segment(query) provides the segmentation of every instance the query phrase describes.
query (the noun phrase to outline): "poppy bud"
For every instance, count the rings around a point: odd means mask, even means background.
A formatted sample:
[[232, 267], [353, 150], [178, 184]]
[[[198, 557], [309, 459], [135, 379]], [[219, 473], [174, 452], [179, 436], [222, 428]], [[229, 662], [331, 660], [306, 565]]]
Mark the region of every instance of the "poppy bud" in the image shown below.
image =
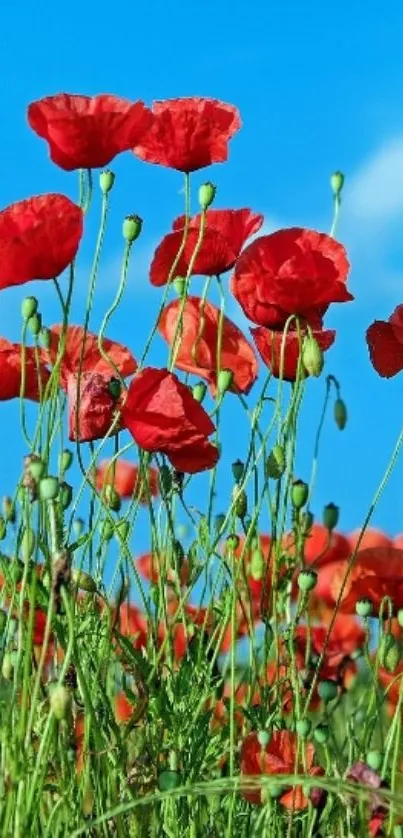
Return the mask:
[[277, 799], [282, 796], [285, 792], [286, 791], [286, 787], [277, 783], [272, 783], [274, 784], [269, 787], [268, 792], [269, 797], [273, 799]]
[[7, 622], [7, 614], [4, 610], [0, 610], [0, 637], [2, 637], [3, 633], [4, 633]]
[[381, 637], [380, 646], [380, 658], [381, 666], [388, 672], [392, 674], [395, 672], [401, 657], [399, 644], [395, 637], [391, 634], [385, 634]]
[[50, 707], [56, 719], [60, 721], [65, 718], [71, 703], [71, 691], [61, 684], [59, 684], [52, 687], [50, 693]]
[[58, 495], [60, 487], [58, 477], [49, 476], [40, 480], [39, 487], [39, 492], [41, 500], [46, 501], [50, 500], [54, 500]]
[[372, 612], [373, 606], [371, 599], [361, 598], [363, 599], [358, 600], [355, 607], [357, 615], [362, 618], [366, 618], [370, 616]]
[[403, 838], [403, 825], [399, 824], [397, 824], [394, 826], [393, 833], [393, 838]]
[[218, 375], [217, 382], [217, 389], [219, 394], [222, 395], [229, 389], [233, 381], [233, 372], [228, 369], [221, 369]]
[[115, 533], [119, 541], [126, 541], [128, 537], [130, 529], [130, 522], [125, 519], [121, 519], [116, 522], [115, 527]]
[[298, 576], [298, 586], [301, 591], [305, 593], [310, 591], [314, 589], [317, 583], [317, 574], [313, 569], [308, 569], [300, 572]]
[[192, 391], [193, 397], [197, 402], [202, 403], [205, 397], [207, 390], [206, 384], [205, 383], [200, 381], [194, 386]]
[[98, 589], [95, 581], [87, 572], [73, 568], [71, 572], [71, 578], [73, 583], [79, 588], [88, 592], [94, 592]]
[[172, 476], [170, 468], [164, 464], [159, 470], [159, 483], [161, 494], [164, 496], [168, 496], [172, 488]]
[[105, 486], [104, 491], [105, 502], [110, 509], [115, 512], [119, 512], [121, 505], [121, 498], [119, 494], [113, 486], [109, 484]]
[[5, 520], [3, 516], [0, 516], [0, 541], [4, 539], [6, 535], [7, 531], [7, 526]]
[[124, 219], [123, 226], [123, 236], [127, 243], [132, 243], [138, 238], [140, 234], [142, 229], [142, 225], [143, 221], [138, 215], [129, 215]]
[[40, 481], [45, 473], [46, 469], [46, 465], [40, 457], [37, 457], [33, 454], [32, 456], [26, 464], [26, 469], [36, 482]]
[[347, 410], [345, 402], [341, 398], [337, 398], [334, 404], [334, 418], [337, 426], [341, 431], [345, 428], [347, 421]]
[[325, 505], [323, 512], [323, 523], [327, 530], [330, 532], [336, 527], [339, 519], [339, 507], [332, 503]]
[[247, 512], [247, 496], [245, 490], [239, 490], [238, 486], [235, 486], [233, 491], [232, 496], [234, 503], [234, 510], [236, 515], [242, 520], [246, 516]]
[[14, 524], [16, 520], [16, 516], [15, 507], [11, 498], [7, 496], [3, 496], [2, 505], [3, 512], [6, 522], [10, 522], [10, 523]]
[[84, 527], [84, 523], [83, 519], [79, 518], [75, 518], [73, 522], [73, 528], [76, 538], [80, 537], [83, 531]]
[[32, 296], [28, 296], [30, 297], [26, 297], [22, 300], [21, 309], [22, 318], [26, 321], [30, 319], [34, 315], [36, 314], [38, 307], [38, 299]]
[[307, 484], [301, 480], [295, 480], [292, 485], [291, 496], [292, 503], [295, 509], [298, 510], [302, 508], [308, 500], [309, 492], [309, 488]]
[[221, 513], [222, 514], [217, 514], [215, 517], [215, 527], [216, 533], [219, 533], [222, 529], [224, 525], [226, 517], [225, 515]]
[[309, 337], [304, 340], [302, 351], [302, 363], [308, 374], [315, 377], [319, 377], [323, 369], [324, 363], [324, 355], [322, 350], [317, 341], [314, 337]]
[[216, 193], [216, 186], [210, 182], [206, 182], [200, 186], [198, 195], [200, 207], [205, 210], [213, 203]]
[[232, 471], [234, 479], [237, 483], [241, 482], [244, 472], [244, 463], [238, 459], [232, 465]]
[[115, 179], [115, 174], [110, 170], [105, 170], [100, 173], [99, 180], [100, 188], [103, 195], [105, 195], [109, 193], [113, 187]]
[[235, 551], [239, 546], [240, 541], [238, 536], [234, 533], [228, 535], [226, 542], [227, 545], [229, 549]]
[[69, 449], [65, 449], [59, 457], [59, 471], [63, 474], [71, 467], [73, 460], [73, 454]]
[[178, 771], [170, 770], [165, 770], [159, 773], [158, 780], [158, 786], [160, 791], [167, 791], [172, 790], [178, 787], [181, 783], [181, 776]]
[[102, 540], [105, 541], [109, 541], [112, 537], [114, 533], [114, 524], [109, 519], [105, 519], [102, 526]]
[[51, 342], [51, 334], [50, 330], [46, 327], [42, 327], [40, 330], [39, 335], [39, 341], [42, 347], [47, 350], [50, 348]]
[[69, 507], [72, 501], [73, 493], [73, 489], [71, 485], [64, 481], [60, 484], [59, 499], [62, 509], [65, 510]]
[[273, 448], [268, 457], [266, 463], [266, 477], [276, 480], [280, 479], [286, 468], [286, 455], [283, 446], [276, 444]]
[[320, 697], [324, 702], [328, 702], [332, 700], [337, 697], [338, 693], [338, 686], [336, 682], [332, 680], [329, 679], [319, 682], [318, 687], [318, 693]]
[[260, 581], [264, 575], [265, 563], [263, 554], [260, 549], [253, 550], [249, 566], [248, 571], [251, 577], [256, 581]]
[[115, 377], [111, 377], [107, 385], [108, 391], [110, 395], [114, 401], [118, 401], [120, 397], [122, 389], [121, 382]]
[[403, 627], [403, 609], [399, 609], [398, 613], [397, 614], [397, 619], [400, 627]]
[[312, 512], [306, 510], [301, 516], [300, 521], [304, 536], [309, 534], [314, 522], [314, 516]]
[[303, 718], [296, 721], [295, 729], [298, 735], [299, 736], [304, 739], [308, 737], [311, 730], [311, 723], [308, 718]]
[[36, 543], [35, 534], [31, 528], [25, 528], [21, 541], [21, 549], [22, 553], [23, 561], [26, 562], [30, 559], [34, 552]]
[[260, 730], [257, 734], [257, 739], [262, 749], [265, 749], [269, 743], [271, 738], [271, 735], [269, 731], [265, 730]]
[[95, 799], [94, 791], [93, 790], [89, 776], [87, 776], [83, 792], [82, 809], [83, 814], [85, 817], [89, 817], [93, 811]]
[[344, 183], [344, 176], [342, 172], [336, 171], [331, 175], [330, 182], [331, 188], [334, 196], [339, 197], [343, 187]]
[[383, 755], [380, 751], [376, 750], [372, 750], [367, 753], [366, 758], [366, 762], [368, 766], [372, 769], [377, 772], [381, 769], [383, 762]]
[[313, 734], [316, 741], [320, 744], [324, 744], [327, 742], [329, 735], [329, 731], [328, 726], [323, 724], [319, 724], [315, 729]]
[[11, 680], [13, 675], [13, 670], [14, 668], [12, 659], [10, 653], [6, 652], [3, 657], [2, 666], [2, 677], [6, 680]]
[[177, 276], [174, 280], [173, 285], [175, 290], [181, 299], [184, 295], [186, 288], [187, 282], [186, 284], [186, 279], [183, 277]]

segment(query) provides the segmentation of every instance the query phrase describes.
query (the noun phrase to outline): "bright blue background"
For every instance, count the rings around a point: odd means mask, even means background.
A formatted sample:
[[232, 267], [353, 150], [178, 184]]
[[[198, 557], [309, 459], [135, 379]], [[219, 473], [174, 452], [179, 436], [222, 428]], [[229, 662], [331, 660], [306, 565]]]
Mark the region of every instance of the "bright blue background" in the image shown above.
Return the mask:
[[[206, 95], [238, 105], [245, 126], [230, 144], [230, 163], [196, 174], [195, 186], [209, 178], [218, 184], [217, 207], [248, 206], [265, 214], [269, 228], [299, 224], [329, 230], [332, 210], [329, 176], [337, 168], [347, 174], [338, 238], [347, 245], [352, 263], [350, 286], [357, 302], [331, 309], [326, 324], [338, 330], [337, 345], [328, 353], [326, 370], [339, 378], [350, 415], [346, 431], [339, 433], [329, 417], [324, 436], [314, 509], [320, 514], [322, 504], [332, 500], [341, 506], [341, 527], [347, 531], [359, 527], [384, 469], [403, 420], [402, 379], [380, 380], [370, 365], [364, 337], [366, 327], [376, 317], [385, 319], [403, 298], [402, 266], [403, 178], [403, 79], [401, 71], [401, 30], [403, 14], [400, 2], [368, 3], [364, 9], [345, 0], [330, 6], [321, 2], [255, 2], [249, 5], [233, 0], [217, 0], [106, 4], [72, 0], [61, 9], [57, 4], [39, 0], [34, 4], [4, 6], [0, 36], [0, 72], [2, 80], [1, 177], [1, 206], [42, 191], [62, 191], [77, 198], [77, 176], [57, 169], [48, 159], [46, 144], [28, 129], [25, 113], [29, 101], [58, 92], [92, 94], [107, 92], [144, 101], [186, 95]], [[121, 222], [126, 213], [137, 212], [144, 218], [144, 230], [133, 257], [125, 303], [110, 325], [109, 336], [129, 344], [138, 357], [160, 301], [160, 290], [147, 286], [147, 268], [153, 249], [183, 206], [181, 175], [141, 163], [127, 153], [111, 164], [117, 175], [92, 327], [96, 328], [117, 287], [122, 249]], [[23, 451], [18, 429], [18, 403], [0, 406], [0, 427], [2, 435], [0, 490], [11, 494], [19, 475]], [[20, 332], [20, 299], [27, 293], [37, 292], [46, 324], [58, 319], [51, 286], [43, 283], [3, 292], [0, 301], [0, 334], [18, 341]], [[325, 386], [324, 379], [310, 382], [299, 446], [299, 476], [308, 479], [313, 440]], [[372, 521], [392, 534], [403, 530], [403, 465], [400, 461]], [[74, 313], [78, 323], [83, 319], [86, 285], [99, 207], [97, 193], [81, 259]], [[225, 463], [244, 455], [245, 435], [235, 416], [234, 399], [227, 398]], [[218, 511], [225, 507], [231, 485], [229, 470], [221, 473]], [[162, 343], [157, 339], [160, 349], [150, 359], [163, 364]], [[246, 324], [234, 302], [230, 315]]]

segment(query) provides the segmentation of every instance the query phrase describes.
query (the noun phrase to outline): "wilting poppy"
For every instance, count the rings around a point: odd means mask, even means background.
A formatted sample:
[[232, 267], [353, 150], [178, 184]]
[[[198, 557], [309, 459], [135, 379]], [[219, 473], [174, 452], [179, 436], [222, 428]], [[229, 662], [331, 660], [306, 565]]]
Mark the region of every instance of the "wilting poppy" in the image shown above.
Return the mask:
[[[80, 361], [82, 355], [81, 372], [96, 373], [112, 378], [116, 375], [114, 367], [118, 368], [120, 375], [124, 378], [134, 373], [137, 368], [137, 364], [130, 350], [120, 343], [104, 338], [102, 342], [102, 347], [112, 363], [108, 362], [101, 354], [98, 347], [98, 336], [90, 332], [85, 333], [83, 327], [71, 325], [65, 331], [65, 344], [60, 369], [60, 382], [63, 389], [67, 390], [69, 375], [77, 375], [80, 368]], [[55, 325], [50, 328], [50, 346], [45, 355], [52, 366], [57, 360], [63, 327], [59, 325]]]
[[394, 376], [403, 369], [403, 305], [399, 305], [394, 311], [387, 321], [374, 321], [367, 330], [366, 337], [372, 364], [380, 376], [389, 378]]
[[237, 326], [228, 318], [224, 316], [221, 321], [220, 357], [218, 365], [218, 338], [220, 319], [220, 310], [211, 303], [199, 297], [187, 296], [181, 319], [182, 301], [174, 300], [163, 311], [158, 324], [159, 331], [169, 345], [173, 345], [179, 321], [182, 325], [180, 336], [180, 347], [176, 356], [175, 367], [203, 378], [210, 384], [212, 391], [216, 392], [217, 369], [227, 369], [232, 371], [233, 379], [229, 389], [233, 392], [248, 393], [256, 379], [258, 374], [258, 362], [254, 350]]
[[207, 438], [215, 429], [211, 420], [203, 408], [192, 396], [187, 386], [180, 382], [176, 376], [165, 369], [157, 369], [149, 367], [142, 370], [131, 382], [121, 413], [123, 425], [128, 429], [139, 447], [152, 452], [166, 453], [174, 468], [182, 472], [192, 473], [211, 468], [216, 464], [219, 456], [218, 450]]
[[277, 329], [282, 328], [290, 315], [296, 315], [307, 321], [314, 328], [321, 328], [320, 320], [330, 303], [348, 301], [354, 299], [346, 288], [349, 265], [344, 247], [329, 236], [312, 230], [300, 228], [290, 228], [257, 238], [244, 250], [237, 261], [231, 283], [232, 292], [248, 318], [259, 325]]
[[[304, 748], [304, 763], [306, 767], [306, 772], [311, 776], [323, 774], [323, 770], [319, 767], [314, 766], [315, 748], [311, 743], [298, 743], [298, 735], [290, 730], [273, 731], [267, 746], [261, 747], [256, 731], [248, 734], [241, 744], [241, 772], [243, 776], [273, 775], [284, 774], [295, 775], [302, 766], [301, 752]], [[284, 792], [279, 798], [279, 802], [288, 810], [298, 811], [308, 807], [308, 800], [299, 785]], [[244, 796], [252, 803], [258, 804], [262, 802], [262, 792], [258, 789], [243, 792]], [[299, 752], [299, 765], [296, 759]]]
[[118, 404], [110, 389], [110, 378], [99, 373], [83, 372], [78, 382], [78, 376], [73, 374], [69, 375], [67, 383], [68, 407], [68, 419], [69, 437], [70, 441], [88, 442], [104, 438], [113, 426], [113, 434], [120, 430], [120, 420], [115, 421]]
[[134, 102], [104, 93], [94, 97], [61, 93], [32, 102], [28, 108], [28, 122], [34, 131], [48, 142], [50, 156], [53, 162], [63, 169], [68, 171], [81, 168], [88, 169], [106, 166], [117, 154], [129, 150], [140, 141], [151, 121], [151, 113], [141, 101]]
[[149, 496], [154, 497], [158, 496], [158, 470], [152, 467], [148, 467], [146, 472], [147, 476], [148, 490], [144, 483], [143, 473], [138, 466], [124, 459], [119, 459], [115, 461], [107, 460], [101, 461], [96, 469], [96, 486], [100, 491], [107, 485], [113, 485], [121, 498], [126, 498], [139, 497], [141, 503], [148, 504], [149, 500]]
[[[22, 345], [14, 344], [3, 338], [0, 338], [0, 400], [8, 400], [20, 397], [22, 374]], [[43, 353], [40, 352], [37, 362], [35, 350], [31, 347], [25, 347], [24, 354], [24, 378], [23, 397], [38, 402], [44, 395], [44, 391], [50, 375], [49, 371], [43, 361]]]
[[37, 196], [12, 204], [0, 212], [0, 289], [24, 284], [32, 280], [46, 280], [58, 277], [75, 258], [83, 232], [83, 211], [63, 194], [51, 193]]
[[226, 162], [228, 155], [228, 142], [241, 126], [239, 112], [235, 107], [218, 100], [199, 97], [191, 97], [159, 101], [154, 102], [152, 108], [152, 123], [140, 141], [134, 144], [133, 152], [138, 157], [147, 162], [163, 165], [187, 173], [200, 169], [213, 163]]
[[[296, 380], [301, 349], [298, 334], [295, 330], [289, 330], [284, 337], [282, 330], [272, 330], [261, 326], [250, 330], [257, 348], [262, 359], [275, 377], [280, 379], [281, 371], [283, 380], [292, 382]], [[329, 349], [335, 339], [335, 330], [313, 330], [312, 334], [323, 352]], [[301, 362], [300, 376], [310, 375]], [[302, 343], [304, 338], [302, 334]]]

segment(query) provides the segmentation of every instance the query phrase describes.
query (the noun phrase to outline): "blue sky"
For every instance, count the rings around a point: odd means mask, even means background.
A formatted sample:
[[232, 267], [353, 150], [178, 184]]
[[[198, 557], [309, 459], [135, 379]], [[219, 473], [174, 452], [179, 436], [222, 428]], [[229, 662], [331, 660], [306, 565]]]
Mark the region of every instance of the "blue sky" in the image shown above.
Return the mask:
[[[326, 371], [339, 378], [349, 411], [349, 426], [340, 434], [329, 420], [324, 435], [314, 509], [317, 513], [328, 500], [341, 505], [341, 527], [349, 531], [359, 526], [384, 469], [403, 420], [403, 376], [390, 381], [380, 380], [370, 365], [363, 333], [373, 318], [386, 318], [403, 299], [403, 77], [401, 71], [401, 32], [403, 13], [400, 2], [367, 3], [364, 16], [359, 4], [340, 2], [334, 7], [320, 2], [254, 2], [249, 8], [236, 0], [156, 2], [111, 5], [73, 0], [61, 11], [58, 5], [40, 0], [23, 8], [8, 3], [3, 10], [0, 37], [0, 71], [2, 79], [1, 205], [44, 191], [58, 191], [77, 197], [77, 177], [58, 170], [48, 159], [46, 145], [26, 126], [26, 107], [30, 101], [59, 91], [90, 94], [106, 92], [144, 101], [186, 95], [212, 96], [239, 106], [244, 127], [230, 144], [230, 162], [195, 175], [195, 187], [208, 178], [218, 185], [216, 207], [250, 207], [265, 214], [268, 229], [294, 225], [311, 226], [327, 232], [331, 222], [330, 173], [339, 168], [347, 175], [338, 238], [347, 246], [352, 266], [350, 287], [357, 301], [330, 311], [326, 323], [338, 331], [336, 346], [327, 355]], [[139, 356], [162, 292], [147, 285], [147, 266], [154, 247], [183, 207], [182, 182], [180, 174], [141, 163], [128, 154], [117, 159], [112, 166], [117, 176], [92, 326], [96, 328], [116, 289], [122, 249], [121, 222], [126, 213], [137, 212], [145, 219], [143, 233], [134, 254], [125, 304], [110, 325], [109, 336], [128, 344]], [[37, 293], [46, 324], [57, 318], [52, 288], [40, 283], [1, 293], [0, 334], [18, 341], [21, 326], [19, 302], [25, 293]], [[3, 440], [0, 493], [13, 491], [24, 452], [17, 432], [18, 402], [0, 405], [0, 424]], [[323, 379], [311, 382], [299, 443], [299, 477], [308, 478], [313, 439], [325, 386]], [[392, 534], [403, 531], [403, 459], [398, 465], [373, 521]], [[99, 208], [97, 195], [79, 268], [79, 284], [73, 309], [78, 323], [83, 317], [86, 281]], [[234, 437], [234, 406], [228, 401], [224, 430], [228, 435], [226, 460], [243, 456], [244, 436]], [[220, 502], [225, 504], [230, 484], [229, 474], [222, 476]], [[230, 315], [245, 324], [234, 302]], [[161, 350], [151, 357], [155, 363], [163, 363]]]

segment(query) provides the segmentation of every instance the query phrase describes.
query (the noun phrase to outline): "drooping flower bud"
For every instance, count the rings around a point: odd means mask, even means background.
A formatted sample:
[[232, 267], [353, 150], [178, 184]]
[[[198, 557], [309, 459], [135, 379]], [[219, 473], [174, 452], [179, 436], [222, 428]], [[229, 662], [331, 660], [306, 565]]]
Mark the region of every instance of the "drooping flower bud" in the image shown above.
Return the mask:
[[99, 183], [102, 194], [105, 195], [109, 193], [113, 187], [115, 179], [115, 174], [110, 170], [105, 170], [100, 173], [99, 179]]
[[182, 298], [184, 295], [186, 289], [187, 281], [186, 283], [186, 278], [179, 276], [178, 276], [174, 279], [173, 284], [174, 288], [179, 297]]
[[348, 414], [347, 413], [347, 408], [345, 402], [340, 398], [336, 398], [334, 405], [334, 418], [337, 426], [340, 430], [344, 429], [347, 423]]
[[278, 481], [284, 473], [286, 468], [286, 455], [283, 446], [276, 444], [270, 453], [267, 459], [265, 468], [267, 477]]
[[73, 493], [73, 487], [69, 484], [67, 482], [63, 481], [60, 485], [59, 495], [59, 499], [62, 509], [65, 510], [69, 507], [72, 501]]
[[130, 530], [130, 522], [124, 518], [117, 521], [115, 525], [115, 533], [117, 537], [118, 541], [126, 541], [128, 537]]
[[307, 484], [301, 480], [295, 480], [292, 485], [291, 494], [291, 498], [293, 506], [297, 510], [301, 509], [306, 503], [308, 499], [309, 493], [309, 488]]
[[213, 202], [215, 198], [216, 192], [216, 186], [208, 181], [200, 186], [198, 195], [200, 207], [205, 211]]
[[234, 479], [237, 483], [241, 482], [242, 478], [244, 474], [244, 464], [241, 460], [237, 459], [237, 460], [233, 462], [231, 468], [232, 468], [232, 472]]
[[119, 494], [113, 486], [108, 484], [104, 488], [104, 495], [105, 501], [107, 505], [111, 510], [115, 512], [119, 512], [121, 505], [121, 498]]
[[10, 653], [6, 652], [3, 657], [2, 666], [2, 677], [7, 681], [11, 680], [13, 676], [13, 672], [14, 668], [12, 658]]
[[59, 471], [63, 474], [71, 467], [73, 460], [73, 453], [69, 449], [65, 449], [59, 456]]
[[323, 524], [330, 533], [336, 527], [339, 519], [339, 507], [332, 503], [329, 503], [324, 507], [323, 512]]
[[343, 188], [344, 182], [344, 174], [340, 171], [336, 171], [331, 175], [330, 182], [331, 188], [334, 196], [339, 197]]
[[28, 296], [22, 300], [21, 309], [22, 318], [26, 321], [30, 319], [34, 315], [36, 314], [38, 307], [38, 301], [36, 297], [32, 296]]
[[247, 496], [245, 491], [238, 488], [238, 486], [234, 486], [232, 496], [234, 503], [234, 509], [236, 516], [240, 518], [241, 520], [244, 519], [247, 513]]
[[313, 734], [316, 741], [320, 744], [325, 744], [329, 737], [329, 729], [327, 725], [323, 724], [319, 724], [315, 729]]
[[201, 381], [194, 385], [192, 390], [193, 398], [200, 403], [202, 403], [205, 397], [207, 390], [206, 384]]
[[45, 501], [52, 500], [56, 499], [58, 495], [60, 487], [59, 481], [57, 477], [51, 476], [47, 476], [49, 477], [42, 478], [39, 484], [39, 492], [41, 500]]
[[310, 591], [314, 589], [317, 583], [317, 574], [314, 570], [310, 569], [306, 569], [301, 571], [298, 576], [298, 586], [301, 591], [305, 593]]
[[85, 571], [73, 568], [71, 572], [71, 579], [73, 583], [79, 588], [88, 592], [94, 592], [98, 589], [94, 579]]
[[123, 236], [127, 243], [133, 243], [139, 236], [141, 232], [143, 222], [141, 218], [137, 215], [128, 215], [124, 220], [123, 225]]
[[29, 330], [34, 337], [38, 336], [41, 330], [42, 326], [42, 318], [41, 313], [37, 312], [31, 316], [27, 321], [27, 325]]
[[319, 377], [322, 372], [324, 364], [324, 354], [317, 340], [313, 336], [305, 338], [302, 349], [302, 363], [308, 374], [314, 377]]
[[217, 379], [217, 389], [219, 394], [221, 395], [225, 394], [232, 384], [233, 380], [233, 374], [232, 370], [226, 369], [222, 369], [219, 373]]

